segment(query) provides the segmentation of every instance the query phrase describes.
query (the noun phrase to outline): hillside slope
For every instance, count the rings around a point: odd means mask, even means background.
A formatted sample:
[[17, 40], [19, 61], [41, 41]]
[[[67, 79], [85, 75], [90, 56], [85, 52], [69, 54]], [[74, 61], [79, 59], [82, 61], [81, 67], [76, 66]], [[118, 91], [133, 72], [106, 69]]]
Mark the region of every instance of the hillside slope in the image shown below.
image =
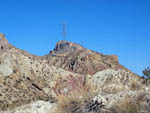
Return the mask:
[[[12, 45], [7, 40], [4, 35], [0, 34], [0, 113], [66, 113], [65, 110], [69, 113], [110, 113], [114, 111], [113, 113], [121, 113], [115, 111], [125, 106], [124, 103], [129, 99], [133, 105], [137, 105], [141, 112], [143, 110], [150, 111], [149, 107], [150, 105], [150, 86], [146, 80], [136, 75], [120, 64], [116, 55], [105, 55], [87, 49], [75, 43], [65, 41], [61, 41], [57, 43], [55, 49], [47, 55], [43, 56], [39, 56], [33, 55], [25, 51], [18, 49]], [[63, 108], [60, 112], [58, 112], [59, 108], [62, 104]], [[59, 101], [62, 99], [64, 99], [60, 105]], [[79, 103], [82, 99], [84, 102]], [[88, 99], [84, 100], [85, 96]], [[128, 109], [128, 105], [127, 107], [123, 109]], [[82, 95], [83, 92], [85, 95]], [[74, 96], [76, 97], [74, 100]]]
[[0, 52], [0, 110], [4, 110], [12, 108], [38, 100], [43, 100], [47, 101], [50, 100], [51, 102], [51, 94], [50, 92], [52, 88], [55, 84], [55, 81], [64, 78], [70, 74], [74, 75], [78, 75], [67, 71], [62, 70], [64, 69], [55, 68], [57, 67], [47, 65], [45, 62], [40, 60], [40, 57], [38, 60], [38, 56], [35, 56], [16, 48], [10, 44], [8, 42], [6, 38], [4, 37], [0, 37], [0, 47], [1, 45]]
[[52, 51], [47, 55], [41, 58], [48, 61], [46, 62], [50, 65], [52, 65], [63, 69], [66, 70], [76, 73], [88, 75], [86, 74], [94, 74], [99, 71], [102, 71], [106, 69], [115, 69], [115, 70], [119, 69], [123, 69], [127, 71], [130, 71], [124, 67], [123, 66], [119, 64], [118, 57], [115, 55], [104, 55], [100, 53], [99, 53], [86, 49], [80, 45], [78, 44], [66, 41], [59, 41], [56, 45], [56, 46], [53, 51]]

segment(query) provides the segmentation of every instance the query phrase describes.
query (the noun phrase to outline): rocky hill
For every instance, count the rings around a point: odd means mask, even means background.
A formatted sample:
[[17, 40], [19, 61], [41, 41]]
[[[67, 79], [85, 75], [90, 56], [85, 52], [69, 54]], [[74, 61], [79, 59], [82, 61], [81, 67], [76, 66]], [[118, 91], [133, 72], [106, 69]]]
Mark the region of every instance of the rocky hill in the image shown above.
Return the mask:
[[150, 100], [150, 86], [147, 81], [147, 80], [136, 75], [120, 64], [116, 55], [105, 55], [87, 49], [78, 44], [70, 42], [64, 41], [59, 41], [53, 51], [48, 54], [44, 56], [36, 56], [29, 53], [25, 51], [18, 49], [9, 43], [3, 34], [0, 34], [0, 113], [112, 113], [121, 113], [122, 107], [124, 107], [124, 113], [128, 113], [131, 109], [135, 111], [130, 113], [138, 113], [134, 110], [149, 112]]
[[41, 57], [45, 60], [47, 60], [47, 64], [52, 65], [56, 67], [62, 68], [62, 69], [76, 73], [88, 75], [86, 74], [94, 74], [99, 71], [102, 71], [106, 69], [115, 69], [115, 70], [119, 69], [123, 69], [127, 71], [129, 70], [119, 64], [118, 57], [115, 55], [104, 55], [100, 53], [86, 49], [80, 45], [78, 44], [66, 41], [59, 41], [56, 45], [56, 46], [53, 51], [51, 51], [48, 55]]
[[70, 72], [57, 68], [53, 66], [50, 66], [43, 61], [40, 60], [40, 57], [38, 60], [38, 56], [35, 56], [16, 48], [10, 44], [8, 42], [5, 37], [0, 37], [0, 47], [1, 45], [0, 54], [0, 110], [5, 110], [9, 108], [13, 108], [17, 106], [19, 106], [26, 103], [29, 103], [34, 100], [47, 100], [51, 97], [49, 91], [50, 93], [51, 89], [55, 83], [56, 80], [64, 78], [70, 74], [74, 75], [78, 75], [77, 74], [73, 74]]

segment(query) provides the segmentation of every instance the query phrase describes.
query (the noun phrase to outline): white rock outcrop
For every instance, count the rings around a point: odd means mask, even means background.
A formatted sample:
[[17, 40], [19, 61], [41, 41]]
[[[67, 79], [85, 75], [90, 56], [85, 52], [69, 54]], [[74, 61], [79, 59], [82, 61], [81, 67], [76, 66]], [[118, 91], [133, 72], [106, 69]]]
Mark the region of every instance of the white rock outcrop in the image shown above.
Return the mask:
[[42, 101], [37, 101], [35, 102], [34, 102], [30, 104], [25, 105], [21, 107], [14, 109], [16, 110], [10, 111], [12, 110], [8, 111], [4, 111], [0, 112], [1, 113], [55, 113], [56, 105], [48, 102]]
[[8, 65], [2, 64], [0, 66], [0, 74], [4, 76], [7, 76], [12, 74], [13, 72], [13, 71]]

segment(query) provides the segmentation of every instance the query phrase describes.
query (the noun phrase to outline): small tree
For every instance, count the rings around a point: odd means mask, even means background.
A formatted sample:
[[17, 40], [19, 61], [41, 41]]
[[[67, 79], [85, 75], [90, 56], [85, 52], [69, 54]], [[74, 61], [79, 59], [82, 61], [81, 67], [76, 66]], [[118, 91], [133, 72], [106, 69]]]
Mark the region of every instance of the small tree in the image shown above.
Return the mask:
[[148, 67], [144, 69], [143, 72], [144, 76], [143, 77], [150, 80], [150, 68]]

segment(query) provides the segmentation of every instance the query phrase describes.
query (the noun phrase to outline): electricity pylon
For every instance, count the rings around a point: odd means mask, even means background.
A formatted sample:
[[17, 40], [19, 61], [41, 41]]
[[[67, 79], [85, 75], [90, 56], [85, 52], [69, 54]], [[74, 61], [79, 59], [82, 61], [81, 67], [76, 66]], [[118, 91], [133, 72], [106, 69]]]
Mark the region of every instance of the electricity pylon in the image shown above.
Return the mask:
[[62, 35], [64, 40], [66, 40], [66, 34], [67, 36], [66, 27], [67, 27], [66, 23], [63, 23], [62, 26]]

